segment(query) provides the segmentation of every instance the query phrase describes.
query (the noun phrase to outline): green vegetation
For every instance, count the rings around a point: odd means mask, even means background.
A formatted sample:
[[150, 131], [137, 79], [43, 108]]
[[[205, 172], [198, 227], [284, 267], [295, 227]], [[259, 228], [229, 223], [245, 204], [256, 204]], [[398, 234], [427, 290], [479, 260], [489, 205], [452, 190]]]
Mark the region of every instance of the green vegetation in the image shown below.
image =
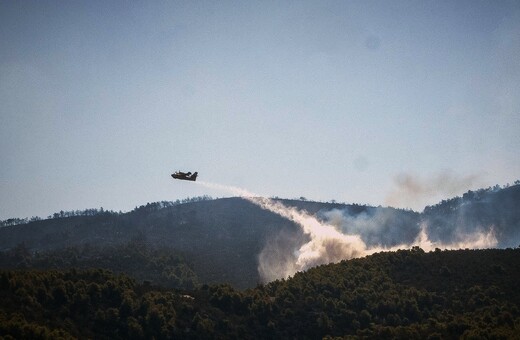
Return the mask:
[[478, 231], [485, 232], [492, 226], [495, 235], [501, 248], [518, 246], [520, 242], [520, 181], [516, 181], [513, 186], [506, 185], [502, 188], [497, 186], [467, 192], [461, 196], [442, 201], [437, 205], [426, 207], [422, 215], [422, 219], [427, 226], [427, 230], [431, 240], [435, 241], [448, 242], [455, 240], [462, 235]]
[[[150, 203], [139, 207], [128, 213], [117, 213], [100, 209], [56, 213], [50, 219], [4, 220], [0, 232], [0, 339], [27, 338], [164, 339], [175, 338], [256, 339], [315, 338], [424, 339], [431, 338], [504, 339], [517, 338], [520, 333], [520, 293], [517, 288], [520, 277], [520, 249], [436, 251], [426, 253], [417, 247], [317, 267], [289, 278], [259, 286], [258, 255], [270, 243], [290, 253], [309, 240], [298, 226], [243, 199], [235, 198], [212, 200], [206, 196], [183, 201]], [[516, 247], [520, 239], [520, 185], [476, 190], [427, 208], [421, 213], [389, 208], [314, 202], [305, 200], [282, 200], [283, 204], [302, 210], [326, 220], [330, 211], [347, 222], [339, 226], [347, 233], [359, 234], [366, 244], [388, 246], [412, 242], [425, 224], [431, 240], [451, 242], [470, 233], [493, 231], [500, 247]]]
[[[308, 238], [296, 224], [240, 198], [213, 199], [205, 196], [170, 202], [159, 202], [142, 205], [127, 213], [116, 213], [100, 209], [89, 209], [82, 211], [56, 213], [54, 218], [43, 220], [37, 219], [17, 226], [18, 221], [4, 221], [5, 226], [0, 228], [0, 252], [11, 252], [16, 250], [31, 261], [9, 260], [1, 268], [23, 267], [50, 268], [71, 268], [76, 266], [68, 256], [82, 263], [81, 268], [87, 268], [91, 265], [86, 259], [96, 259], [105, 268], [118, 272], [124, 272], [137, 279], [163, 283], [165, 279], [160, 272], [152, 275], [147, 264], [136, 265], [142, 260], [135, 260], [135, 269], [143, 268], [149, 273], [141, 275], [126, 264], [116, 264], [116, 258], [124, 258], [124, 247], [138, 238], [144, 238], [149, 251], [154, 252], [158, 251], [182, 257], [196, 275], [199, 283], [214, 284], [226, 283], [236, 288], [243, 289], [255, 287], [261, 280], [258, 271], [258, 255], [265, 249], [278, 248], [288, 256], [307, 242]], [[463, 242], [465, 237], [478, 232], [487, 235], [491, 230], [499, 248], [514, 247], [520, 245], [520, 186], [516, 181], [514, 185], [469, 191], [461, 197], [449, 199], [427, 208], [421, 213], [399, 209], [350, 204], [315, 202], [307, 200], [278, 200], [286, 206], [297, 208], [326, 221], [332, 218], [338, 222], [342, 232], [360, 236], [368, 247], [392, 247], [403, 244], [412, 244], [424, 225], [430, 241], [446, 244]], [[42, 265], [40, 257], [52, 256], [48, 253], [54, 253], [55, 260]], [[172, 282], [168, 287], [182, 287], [183, 283], [177, 284]], [[89, 248], [95, 252], [89, 255]], [[167, 266], [177, 266], [171, 263]]]
[[257, 270], [258, 262], [257, 256], [263, 248], [271, 235], [287, 230], [297, 240], [300, 232], [297, 226], [277, 215], [270, 213], [247, 201], [239, 198], [212, 200], [202, 197], [172, 203], [164, 202], [143, 205], [126, 214], [115, 214], [106, 212], [85, 216], [74, 216], [37, 221], [25, 224], [0, 228], [0, 251], [10, 251], [22, 245], [30, 253], [44, 255], [48, 253], [73, 248], [80, 252], [92, 246], [114, 249], [144, 237], [147, 245], [156, 249], [165, 249], [174, 254], [182, 254], [202, 283], [229, 283], [238, 288], [254, 287], [260, 281]]
[[515, 338], [520, 332], [520, 293], [517, 288], [520, 277], [520, 249], [440, 251], [425, 253], [418, 247], [411, 250], [375, 254], [365, 258], [317, 267], [285, 280], [280, 280], [241, 292], [227, 285], [206, 285], [190, 290], [167, 289], [145, 282], [140, 284], [124, 275], [116, 275], [100, 269], [76, 270], [5, 270], [0, 272], [0, 336], [7, 338], [69, 338], [74, 337], [104, 339], [185, 338], [189, 339], [212, 338], [225, 339], [272, 338], [337, 338], [362, 337], [377, 339], [412, 339], [441, 338], [502, 339]]
[[127, 244], [112, 246], [101, 246], [85, 245], [81, 247], [71, 247], [49, 251], [32, 253], [22, 244], [10, 250], [0, 253], [0, 268], [11, 269], [80, 269], [99, 268], [109, 270], [118, 273], [124, 273], [140, 282], [147, 281], [168, 288], [194, 289], [198, 284], [198, 279], [192, 268], [181, 255], [170, 249], [154, 249], [147, 244], [145, 236], [136, 237]]
[[[171, 207], [176, 205], [213, 200], [209, 195], [203, 195], [205, 196], [188, 197], [182, 200], [177, 199], [176, 201], [163, 201], [151, 203], [137, 207], [133, 210], [131, 212], [143, 213], [142, 212], [148, 213]], [[48, 216], [47, 219], [55, 219], [86, 216], [113, 215], [123, 215], [123, 212], [115, 212], [111, 210], [105, 210], [102, 206], [100, 209], [94, 208], [82, 210], [60, 211]], [[42, 220], [39, 216], [34, 216], [30, 218], [12, 218], [4, 220], [0, 220], [0, 227], [13, 226]]]
[[[148, 245], [158, 249], [166, 249], [175, 254], [182, 254], [198, 277], [201, 283], [228, 283], [234, 287], [244, 289], [256, 286], [261, 280], [258, 273], [258, 255], [267, 245], [283, 240], [283, 249], [297, 249], [308, 240], [296, 224], [240, 198], [230, 198], [213, 200], [203, 196], [176, 202], [160, 202], [143, 205], [128, 213], [121, 214], [94, 209], [88, 209], [82, 212], [60, 212], [57, 218], [35, 221], [25, 224], [0, 227], [0, 251], [10, 251], [22, 245], [30, 253], [44, 255], [48, 252], [60, 252], [64, 249], [74, 248], [77, 253], [93, 245], [113, 249], [127, 244], [137, 238], [144, 237]], [[385, 237], [369, 236], [372, 243], [389, 240], [391, 246], [401, 243], [400, 235], [407, 240], [413, 240], [418, 231], [419, 214], [396, 209], [292, 200], [282, 200], [283, 204], [301, 209], [313, 214], [332, 209], [347, 209], [353, 215], [359, 214], [385, 216], [386, 221], [379, 221]], [[398, 226], [400, 232], [394, 233], [390, 232]], [[63, 266], [50, 266], [55, 269]], [[118, 270], [111, 267], [106, 267], [112, 270]], [[396, 234], [394, 238], [387, 236]]]

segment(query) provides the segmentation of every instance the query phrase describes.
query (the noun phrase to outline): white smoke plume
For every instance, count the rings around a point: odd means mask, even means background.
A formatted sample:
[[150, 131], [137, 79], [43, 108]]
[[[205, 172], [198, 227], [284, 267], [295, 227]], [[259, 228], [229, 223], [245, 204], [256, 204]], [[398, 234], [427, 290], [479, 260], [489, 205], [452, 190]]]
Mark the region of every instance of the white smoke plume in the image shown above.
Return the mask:
[[290, 265], [290, 270], [285, 276], [292, 275], [297, 271], [301, 271], [324, 263], [337, 262], [343, 259], [348, 259], [356, 257], [363, 256], [366, 250], [366, 245], [358, 235], [352, 235], [344, 234], [339, 231], [332, 225], [320, 222], [314, 217], [295, 208], [287, 207], [277, 201], [261, 197], [249, 197], [248, 200], [264, 209], [268, 210], [277, 214], [294, 222], [301, 227], [304, 234], [309, 236], [310, 240], [299, 248], [296, 252], [297, 257], [295, 263]]
[[488, 232], [482, 232], [480, 231], [463, 235], [460, 236], [461, 241], [456, 241], [449, 243], [431, 241], [427, 233], [426, 225], [423, 225], [420, 232], [415, 240], [410, 244], [405, 244], [389, 247], [375, 247], [368, 249], [367, 253], [371, 254], [380, 251], [395, 251], [401, 249], [409, 249], [412, 247], [417, 246], [426, 251], [433, 251], [438, 248], [444, 250], [473, 249], [482, 249], [493, 248], [497, 246], [498, 242], [492, 227]]
[[243, 198], [249, 197], [253, 197], [256, 195], [255, 194], [247, 190], [238, 187], [219, 184], [217, 183], [207, 182], [198, 180], [195, 183], [199, 184], [211, 189], [228, 192]]
[[260, 254], [259, 273], [262, 279], [268, 281], [292, 275], [298, 271], [302, 271], [318, 265], [363, 256], [366, 252], [366, 245], [358, 235], [343, 234], [332, 225], [320, 222], [317, 218], [291, 207], [287, 207], [277, 201], [267, 198], [258, 196], [246, 190], [236, 187], [200, 181], [199, 184], [214, 189], [231, 192], [257, 205], [263, 209], [273, 212], [295, 223], [302, 228], [303, 233], [308, 236], [310, 240], [297, 249], [289, 252], [285, 251], [281, 252], [269, 246]]
[[413, 243], [426, 251], [432, 251], [436, 248], [453, 250], [458, 249], [480, 249], [497, 247], [498, 242], [493, 227], [490, 228], [488, 232], [477, 231], [473, 233], [461, 235], [457, 238], [461, 241], [454, 241], [450, 243], [436, 242], [432, 242], [429, 238], [426, 232], [426, 226], [423, 225], [418, 237]]
[[398, 249], [408, 249], [417, 245], [427, 252], [437, 248], [444, 249], [487, 248], [497, 246], [497, 241], [492, 228], [486, 233], [481, 232], [465, 235], [460, 235], [459, 239], [464, 241], [447, 244], [431, 241], [427, 234], [427, 228], [423, 225], [413, 242], [390, 246], [374, 245], [368, 246], [362, 238], [361, 230], [350, 230], [358, 233], [349, 233], [342, 227], [345, 223], [369, 226], [376, 229], [375, 224], [383, 223], [381, 215], [375, 215], [376, 221], [369, 221], [367, 216], [362, 214], [359, 218], [363, 221], [356, 221], [356, 217], [353, 217], [336, 210], [330, 215], [330, 222], [321, 222], [316, 217], [292, 207], [288, 207], [277, 201], [256, 195], [242, 188], [200, 181], [196, 183], [212, 189], [227, 191], [239, 196], [264, 209], [277, 214], [297, 224], [308, 239], [298, 248], [294, 249], [285, 247], [284, 238], [291, 237], [281, 232], [277, 237], [269, 242], [259, 255], [259, 262], [258, 269], [261, 279], [266, 282], [291, 276], [298, 272], [319, 265], [365, 256], [381, 251], [394, 251]]

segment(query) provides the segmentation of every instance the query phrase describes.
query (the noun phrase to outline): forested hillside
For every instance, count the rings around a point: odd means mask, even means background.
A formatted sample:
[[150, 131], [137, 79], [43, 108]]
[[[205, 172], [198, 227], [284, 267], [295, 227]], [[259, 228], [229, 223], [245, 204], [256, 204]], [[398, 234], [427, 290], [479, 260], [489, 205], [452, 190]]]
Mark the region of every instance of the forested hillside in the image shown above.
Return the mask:
[[164, 287], [171, 288], [181, 288], [190, 289], [199, 285], [198, 277], [193, 270], [193, 266], [180, 254], [168, 248], [155, 249], [149, 246], [144, 238], [135, 238], [128, 243], [119, 245], [107, 246], [88, 245], [64, 248], [42, 252], [29, 252], [23, 244], [5, 252], [0, 252], [0, 268], [7, 269], [85, 269], [96, 268], [108, 270], [118, 274], [124, 273], [140, 282], [148, 281], [152, 284], [159, 284]]
[[[177, 287], [193, 283], [227, 283], [241, 289], [253, 287], [261, 281], [258, 270], [260, 253], [283, 251], [288, 254], [296, 252], [308, 239], [299, 226], [242, 198], [211, 199], [207, 196], [180, 201], [149, 203], [126, 213], [118, 213], [96, 209], [57, 213], [44, 220], [36, 218], [29, 220], [12, 219], [3, 221], [0, 230], [0, 258], [3, 262], [2, 268], [88, 268], [92, 263], [102, 268], [127, 273], [138, 280], [146, 280]], [[295, 208], [334, 226], [342, 233], [359, 236], [367, 247], [387, 248], [413, 244], [424, 227], [431, 241], [446, 244], [461, 242], [469, 235], [476, 233], [487, 233], [496, 239], [496, 247], [516, 247], [520, 242], [520, 185], [501, 187], [497, 186], [468, 192], [461, 197], [452, 198], [426, 208], [422, 214], [408, 210], [349, 204], [314, 202], [304, 200], [276, 200], [286, 206]], [[135, 261], [137, 254], [129, 244], [137, 240], [143, 245], [146, 252], [138, 255], [141, 260]], [[175, 262], [161, 261], [162, 254], [168, 253]], [[130, 262], [140, 263], [144, 265], [130, 267]]]
[[431, 240], [445, 242], [456, 239], [465, 234], [477, 231], [485, 231], [492, 228], [498, 241], [498, 247], [517, 247], [520, 243], [520, 184], [502, 188], [498, 186], [466, 192], [462, 197], [457, 197], [443, 201], [434, 206], [426, 207], [422, 215], [422, 219], [427, 226]]
[[[306, 239], [300, 228], [292, 222], [270, 212], [266, 211], [244, 199], [234, 198], [211, 200], [206, 198], [193, 200], [178, 204], [170, 204], [163, 202], [145, 205], [123, 214], [101, 211], [91, 214], [58, 214], [55, 218], [0, 228], [0, 257], [13, 256], [13, 252], [22, 253], [27, 252], [26, 258], [32, 257], [36, 251], [39, 257], [57, 257], [51, 253], [59, 253], [64, 249], [76, 249], [72, 252], [84, 254], [84, 258], [98, 255], [88, 255], [89, 250], [99, 247], [112, 248], [127, 244], [136, 238], [141, 240], [149, 249], [169, 249], [172, 253], [182, 257], [196, 274], [201, 283], [228, 283], [239, 288], [253, 287], [261, 281], [258, 272], [258, 255], [267, 244], [275, 242], [282, 234], [287, 241], [284, 246], [296, 250]], [[285, 205], [297, 207], [313, 214], [333, 208], [352, 210], [354, 214], [372, 214], [377, 211], [383, 211], [390, 215], [406, 215], [411, 217], [407, 222], [411, 228], [418, 230], [418, 214], [413, 212], [388, 208], [376, 208], [363, 206], [314, 202], [295, 200], [281, 200]], [[39, 261], [26, 261], [25, 268]], [[115, 270], [111, 265], [102, 268]], [[57, 264], [49, 268], [61, 268]], [[154, 276], [147, 279], [153, 282]], [[393, 226], [388, 222], [386, 228]], [[17, 263], [23, 266], [23, 261]]]
[[411, 250], [375, 254], [369, 257], [316, 267], [286, 280], [280, 280], [245, 291], [236, 290], [227, 285], [204, 285], [194, 290], [173, 290], [137, 283], [123, 275], [116, 275], [100, 270], [55, 270], [51, 271], [21, 270], [0, 272], [0, 336], [18, 338], [34, 338], [49, 339], [74, 337], [104, 339], [159, 339], [174, 338], [197, 339], [240, 339], [323, 338], [360, 336], [372, 339], [405, 339], [478, 338], [515, 339], [520, 332], [520, 294], [517, 288], [520, 277], [520, 249], [486, 250], [435, 251], [426, 253], [415, 247]]
[[520, 295], [517, 288], [520, 277], [519, 234], [520, 224], [520, 186], [480, 189], [426, 208], [424, 213], [388, 208], [289, 200], [279, 200], [286, 206], [295, 208], [334, 226], [343, 233], [358, 235], [367, 246], [411, 244], [425, 226], [433, 241], [452, 242], [465, 235], [477, 232], [491, 232], [499, 247], [513, 246], [506, 249], [442, 251], [425, 252], [417, 247], [319, 266], [260, 286], [258, 271], [258, 255], [268, 243], [291, 253], [309, 238], [295, 223], [262, 209], [246, 200], [237, 198], [213, 200], [206, 198], [174, 203], [166, 202], [148, 204], [128, 213], [118, 213], [96, 210], [73, 213], [63, 212], [45, 220], [3, 222], [0, 237], [0, 337], [27, 338], [67, 338], [82, 337], [102, 339], [230, 338], [346, 338], [354, 336], [378, 339], [471, 338], [515, 338], [520, 332]]
[[126, 214], [117, 214], [106, 212], [96, 214], [92, 216], [81, 216], [61, 217], [33, 222], [26, 224], [0, 228], [0, 247], [6, 251], [22, 244], [30, 252], [38, 252], [42, 254], [71, 247], [81, 249], [96, 246], [115, 247], [126, 244], [136, 238], [142, 239], [150, 249], [167, 249], [187, 260], [203, 282], [230, 282], [240, 288], [251, 287], [259, 282], [257, 270], [257, 256], [266, 241], [267, 235], [275, 230], [288, 230], [295, 234], [299, 231], [292, 223], [274, 214], [269, 213], [242, 199], [233, 199], [201, 200], [172, 205], [158, 204], [148, 204]]

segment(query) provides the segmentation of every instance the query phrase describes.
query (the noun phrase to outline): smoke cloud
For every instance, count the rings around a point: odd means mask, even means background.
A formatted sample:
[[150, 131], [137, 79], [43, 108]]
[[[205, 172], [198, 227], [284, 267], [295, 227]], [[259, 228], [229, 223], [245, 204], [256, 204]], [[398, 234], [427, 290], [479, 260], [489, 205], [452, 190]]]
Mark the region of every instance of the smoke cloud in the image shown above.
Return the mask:
[[486, 232], [480, 231], [464, 234], [460, 234], [457, 241], [447, 243], [431, 241], [427, 231], [426, 225], [423, 225], [417, 238], [413, 243], [426, 251], [431, 251], [436, 248], [443, 249], [483, 249], [496, 247], [498, 243], [493, 226]]
[[366, 245], [358, 235], [348, 235], [337, 230], [333, 225], [321, 222], [317, 218], [295, 208], [285, 206], [278, 201], [256, 195], [244, 189], [201, 181], [200, 184], [213, 189], [225, 190], [239, 196], [264, 209], [277, 214], [297, 224], [307, 236], [309, 240], [297, 249], [287, 251], [286, 249], [272, 248], [276, 243], [269, 243], [259, 255], [259, 273], [261, 278], [266, 281], [270, 281], [279, 278], [287, 277], [296, 273], [318, 265], [363, 256], [366, 252]]
[[422, 210], [428, 204], [436, 203], [440, 198], [458, 195], [467, 190], [478, 181], [479, 176], [473, 175], [460, 176], [450, 171], [444, 171], [425, 179], [409, 173], [402, 173], [394, 178], [395, 187], [386, 197], [385, 203], [390, 206]]
[[348, 234], [359, 235], [368, 247], [382, 246], [387, 247], [391, 247], [405, 243], [410, 244], [414, 241], [420, 232], [419, 219], [419, 214], [411, 211], [406, 211], [389, 208], [380, 208], [366, 207], [361, 212], [348, 209], [334, 209], [327, 211], [322, 211], [317, 215], [320, 219], [332, 225], [343, 233]]
[[458, 237], [456, 242], [443, 242], [430, 240], [425, 223], [419, 223], [419, 219], [411, 212], [407, 214], [397, 214], [395, 209], [383, 209], [373, 208], [362, 213], [352, 214], [347, 210], [334, 210], [322, 212], [316, 217], [293, 207], [288, 207], [275, 200], [258, 196], [244, 189], [201, 181], [197, 183], [212, 189], [223, 190], [239, 196], [264, 209], [277, 214], [297, 224], [306, 238], [294, 243], [293, 235], [284, 230], [269, 240], [259, 255], [258, 271], [262, 280], [266, 282], [291, 276], [300, 271], [319, 265], [365, 256], [381, 251], [390, 251], [400, 249], [408, 249], [414, 246], [418, 246], [427, 251], [436, 249], [487, 248], [497, 246], [497, 241], [492, 227], [486, 232], [467, 233]]
[[[337, 230], [333, 225], [321, 222], [315, 217], [291, 207], [286, 207], [282, 203], [267, 198], [259, 197], [248, 197], [247, 199], [264, 209], [268, 210], [277, 214], [294, 222], [302, 228], [303, 233], [309, 237], [309, 241], [303, 244], [300, 248], [296, 250], [296, 257], [295, 262], [286, 265], [287, 269], [283, 278], [293, 274], [298, 271], [302, 271], [318, 265], [361, 256], [366, 252], [366, 245], [358, 235], [352, 235], [344, 234]], [[269, 280], [274, 278], [269, 277], [265, 271], [260, 272], [261, 277]], [[262, 252], [264, 257], [266, 257], [266, 253]]]

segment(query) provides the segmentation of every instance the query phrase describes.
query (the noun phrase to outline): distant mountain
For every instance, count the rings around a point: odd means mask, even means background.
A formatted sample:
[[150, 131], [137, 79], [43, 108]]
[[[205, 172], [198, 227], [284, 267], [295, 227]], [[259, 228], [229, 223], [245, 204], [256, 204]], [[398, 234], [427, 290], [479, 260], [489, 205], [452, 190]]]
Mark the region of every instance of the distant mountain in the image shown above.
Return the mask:
[[[296, 249], [307, 240], [299, 227], [294, 223], [241, 198], [226, 198], [165, 206], [156, 204], [148, 204], [128, 213], [118, 214], [107, 212], [99, 212], [91, 216], [60, 217], [0, 228], [0, 250], [12, 249], [21, 244], [29, 251], [42, 252], [70, 247], [93, 246], [114, 246], [128, 243], [135, 238], [144, 238], [148, 246], [158, 248], [170, 248], [184, 257], [198, 275], [200, 282], [212, 282], [231, 283], [237, 287], [243, 288], [255, 286], [260, 280], [258, 273], [258, 255], [267, 243], [274, 242], [283, 234], [285, 241], [283, 246]], [[377, 208], [364, 206], [314, 202], [295, 200], [279, 200], [285, 205], [294, 207], [315, 214], [333, 209], [350, 210], [354, 215], [365, 214], [372, 215], [376, 212], [385, 212], [389, 214], [408, 215], [412, 217], [408, 222], [413, 228], [417, 230], [418, 214], [413, 212], [388, 208]]]
[[[258, 256], [263, 249], [281, 249], [286, 252], [293, 252], [309, 239], [296, 224], [241, 198], [226, 198], [213, 200], [205, 199], [180, 204], [152, 203], [142, 206], [129, 213], [117, 213], [102, 211], [87, 212], [74, 217], [67, 213], [55, 214], [53, 218], [0, 228], [0, 251], [6, 252], [22, 245], [30, 253], [44, 253], [72, 247], [111, 247], [124, 246], [137, 238], [153, 249], [170, 249], [184, 260], [197, 276], [200, 283], [229, 283], [238, 288], [254, 287], [260, 280], [258, 272]], [[425, 225], [431, 240], [445, 243], [462, 238], [473, 232], [487, 232], [492, 228], [499, 247], [512, 247], [520, 244], [520, 184], [504, 188], [497, 187], [468, 192], [461, 197], [454, 198], [426, 208], [423, 213], [400, 209], [333, 203], [311, 202], [303, 200], [277, 200], [286, 206], [296, 208], [335, 226], [344, 233], [358, 235], [368, 247], [376, 246], [389, 247], [413, 243]]]
[[520, 184], [503, 188], [498, 186], [466, 192], [463, 196], [445, 200], [434, 206], [426, 207], [422, 215], [422, 220], [425, 224], [431, 240], [445, 242], [456, 240], [469, 233], [480, 232], [485, 232], [492, 229], [500, 248], [513, 247], [520, 245]]

